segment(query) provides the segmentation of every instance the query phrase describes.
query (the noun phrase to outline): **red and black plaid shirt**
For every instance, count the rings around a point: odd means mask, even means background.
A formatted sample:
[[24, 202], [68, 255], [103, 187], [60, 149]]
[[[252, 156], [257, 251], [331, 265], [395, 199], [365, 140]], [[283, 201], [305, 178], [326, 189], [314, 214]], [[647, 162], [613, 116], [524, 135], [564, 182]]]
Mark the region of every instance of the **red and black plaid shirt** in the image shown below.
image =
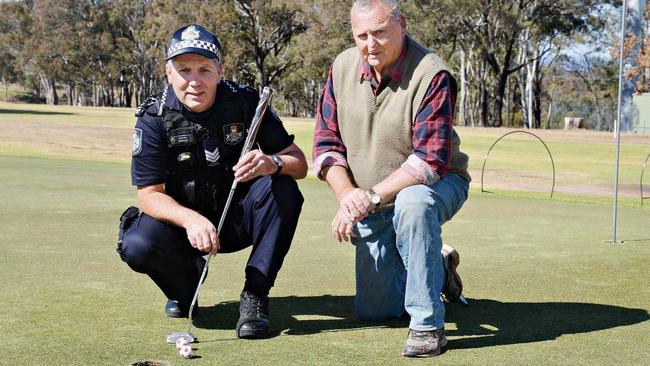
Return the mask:
[[[439, 179], [444, 177], [448, 171], [451, 155], [451, 147], [456, 96], [456, 85], [448, 71], [443, 71], [434, 76], [418, 110], [412, 129], [413, 154], [409, 158], [402, 166], [408, 173], [419, 179], [424, 183], [432, 183], [431, 176], [434, 171]], [[346, 155], [346, 148], [341, 140], [337, 117], [337, 102], [334, 95], [332, 80], [332, 69], [330, 68], [327, 81], [318, 103], [313, 149], [314, 170], [319, 177], [323, 169], [332, 165], [339, 165], [347, 168]], [[408, 37], [400, 56], [383, 77], [378, 85], [373, 76], [373, 70], [370, 65], [365, 62], [361, 63], [358, 72], [358, 77], [371, 82], [375, 95], [379, 94], [388, 84], [393, 79], [398, 85], [402, 79], [408, 46]]]

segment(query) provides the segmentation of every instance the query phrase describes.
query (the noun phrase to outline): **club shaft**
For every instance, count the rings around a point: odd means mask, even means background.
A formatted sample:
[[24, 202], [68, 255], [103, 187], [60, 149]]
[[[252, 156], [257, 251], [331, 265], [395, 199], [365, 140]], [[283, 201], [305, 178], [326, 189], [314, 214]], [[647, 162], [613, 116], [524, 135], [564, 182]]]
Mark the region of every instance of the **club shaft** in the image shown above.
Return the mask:
[[[189, 321], [189, 328], [188, 333], [191, 333], [192, 325], [192, 312], [194, 308], [203, 282], [207, 274], [209, 266], [210, 261], [213, 256], [212, 255], [208, 255], [200, 278], [192, 300], [188, 315]], [[229, 206], [235, 191], [237, 181], [234, 181], [231, 188], [223, 211], [219, 221], [217, 229], [217, 233], [220, 233], [227, 213], [227, 210]]]
[[[267, 86], [263, 88], [250, 128], [240, 155], [240, 159], [252, 149], [254, 142], [262, 120], [274, 91], [269, 87]], [[204, 267], [191, 303], [188, 315], [189, 325], [188, 330], [188, 334], [191, 334], [193, 324], [192, 319], [192, 313], [196, 304], [200, 290], [208, 271], [210, 261], [213, 255], [208, 254]], [[225, 204], [217, 227], [217, 234], [221, 233], [221, 230], [223, 225], [237, 185], [237, 180], [234, 180], [232, 184]]]

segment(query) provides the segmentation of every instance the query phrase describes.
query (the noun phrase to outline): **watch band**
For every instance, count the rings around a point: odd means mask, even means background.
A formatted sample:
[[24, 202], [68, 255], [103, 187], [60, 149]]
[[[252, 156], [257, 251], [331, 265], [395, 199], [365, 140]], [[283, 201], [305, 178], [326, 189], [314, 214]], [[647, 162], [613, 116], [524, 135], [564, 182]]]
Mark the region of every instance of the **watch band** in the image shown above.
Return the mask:
[[279, 175], [284, 165], [284, 161], [280, 157], [276, 155], [272, 155], [271, 158], [276, 165], [277, 166], [276, 170], [272, 175], [277, 176], [275, 175]]

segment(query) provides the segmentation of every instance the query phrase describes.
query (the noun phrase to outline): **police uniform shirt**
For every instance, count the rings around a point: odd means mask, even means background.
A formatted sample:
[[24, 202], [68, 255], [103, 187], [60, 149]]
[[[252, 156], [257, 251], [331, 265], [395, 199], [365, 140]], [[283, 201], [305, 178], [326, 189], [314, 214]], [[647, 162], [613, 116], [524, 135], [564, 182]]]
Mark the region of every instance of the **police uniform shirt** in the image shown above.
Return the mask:
[[[163, 93], [164, 101], [159, 101], [167, 108], [181, 112], [188, 120], [209, 129], [210, 134], [203, 138], [206, 164], [218, 163], [229, 168], [229, 182], [234, 176], [231, 167], [237, 163], [259, 99], [257, 92], [251, 87], [238, 85], [231, 81], [223, 80], [218, 84], [215, 102], [207, 111], [200, 113], [193, 113], [184, 108], [173, 92], [172, 85], [168, 85], [165, 93]], [[169, 160], [169, 152], [167, 134], [162, 117], [158, 115], [160, 106], [156, 101], [143, 104], [135, 115], [139, 115], [136, 124], [133, 139], [131, 173], [133, 186], [143, 186], [165, 183], [167, 178], [167, 169], [166, 165]], [[264, 153], [269, 155], [278, 153], [291, 145], [294, 139], [294, 135], [289, 135], [279, 118], [269, 107], [265, 113], [258, 132], [254, 148], [260, 148]]]

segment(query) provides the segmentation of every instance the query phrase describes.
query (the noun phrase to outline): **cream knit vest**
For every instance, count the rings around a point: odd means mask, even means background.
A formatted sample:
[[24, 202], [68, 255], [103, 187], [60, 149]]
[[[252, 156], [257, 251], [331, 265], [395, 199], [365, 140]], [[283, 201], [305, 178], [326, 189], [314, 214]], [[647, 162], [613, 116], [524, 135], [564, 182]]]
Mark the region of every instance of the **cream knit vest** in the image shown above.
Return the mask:
[[[408, 52], [403, 75], [399, 85], [393, 79], [379, 95], [374, 95], [370, 82], [357, 78], [359, 63], [363, 61], [357, 48], [351, 48], [341, 53], [333, 63], [332, 76], [334, 93], [337, 103], [337, 117], [342, 140], [346, 147], [348, 164], [352, 173], [353, 182], [363, 189], [368, 189], [385, 178], [400, 167], [412, 152], [412, 126], [419, 108], [433, 77], [441, 71], [448, 70], [446, 64], [439, 57], [409, 38]], [[467, 169], [468, 156], [459, 150], [460, 139], [453, 130], [452, 152], [450, 172], [460, 174], [469, 180]]]

